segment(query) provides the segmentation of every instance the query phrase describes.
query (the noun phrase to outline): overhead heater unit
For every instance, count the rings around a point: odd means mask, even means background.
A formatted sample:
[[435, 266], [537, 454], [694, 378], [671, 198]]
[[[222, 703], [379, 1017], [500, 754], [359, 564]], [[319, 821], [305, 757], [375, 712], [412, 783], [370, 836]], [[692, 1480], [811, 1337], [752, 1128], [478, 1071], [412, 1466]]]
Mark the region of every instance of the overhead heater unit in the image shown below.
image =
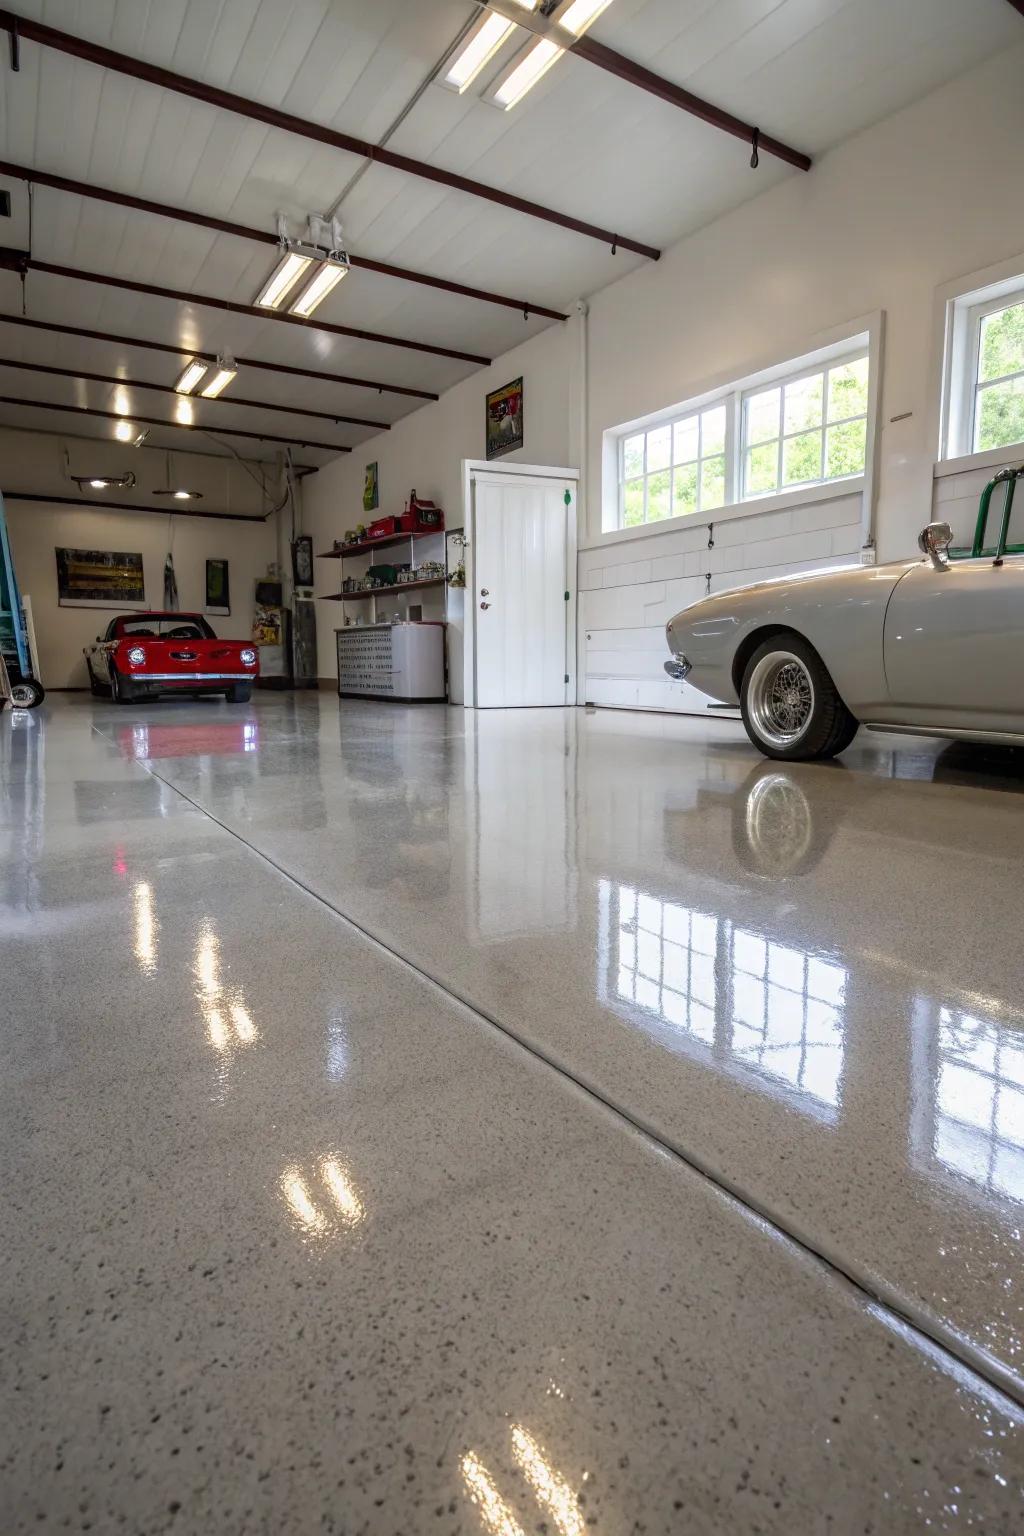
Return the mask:
[[347, 273], [350, 265], [340, 222], [336, 219], [326, 220], [317, 215], [308, 215], [306, 240], [292, 239], [286, 217], [280, 213], [277, 220], [281, 258], [255, 298], [255, 306], [283, 312], [307, 319]]

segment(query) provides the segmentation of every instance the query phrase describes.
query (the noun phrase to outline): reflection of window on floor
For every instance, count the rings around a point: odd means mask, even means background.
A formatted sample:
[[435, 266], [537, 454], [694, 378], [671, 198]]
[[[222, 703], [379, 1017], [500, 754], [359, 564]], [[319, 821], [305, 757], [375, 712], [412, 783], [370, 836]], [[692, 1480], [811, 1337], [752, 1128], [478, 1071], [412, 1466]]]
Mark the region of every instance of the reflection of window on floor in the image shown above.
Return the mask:
[[841, 1018], [847, 972], [843, 967], [789, 946], [784, 946], [742, 929], [732, 930], [733, 1052], [741, 1059], [757, 1063], [760, 1068], [829, 1105], [837, 1104], [843, 1053]]
[[939, 1061], [936, 1082], [934, 1154], [941, 1163], [988, 1189], [1024, 1200], [1024, 1035], [945, 1006], [939, 1010]]
[[718, 920], [673, 903], [660, 901], [629, 887], [618, 887], [619, 908], [617, 990], [619, 997], [647, 1008], [710, 1044], [714, 1041], [716, 992], [714, 967], [718, 930]]
[[842, 1019], [847, 973], [843, 966], [682, 905], [653, 897], [631, 887], [602, 882], [602, 908], [607, 914], [610, 942], [606, 955], [608, 991], [616, 998], [654, 1015], [710, 1049], [727, 1063], [738, 1063], [787, 1086], [830, 1110], [838, 1105], [843, 1059]]

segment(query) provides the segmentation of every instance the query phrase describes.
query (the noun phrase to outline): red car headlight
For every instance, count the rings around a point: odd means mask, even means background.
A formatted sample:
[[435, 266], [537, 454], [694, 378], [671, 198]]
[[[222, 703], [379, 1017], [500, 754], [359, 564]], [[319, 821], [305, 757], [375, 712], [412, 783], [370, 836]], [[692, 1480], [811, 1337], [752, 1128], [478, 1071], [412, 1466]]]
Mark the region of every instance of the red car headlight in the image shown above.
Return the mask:
[[145, 649], [140, 645], [130, 646], [127, 652], [127, 658], [129, 663], [133, 666], [141, 666], [146, 661], [146, 654]]
[[257, 655], [255, 650], [251, 648], [243, 648], [239, 654], [242, 664], [248, 666], [254, 665], [257, 659]]

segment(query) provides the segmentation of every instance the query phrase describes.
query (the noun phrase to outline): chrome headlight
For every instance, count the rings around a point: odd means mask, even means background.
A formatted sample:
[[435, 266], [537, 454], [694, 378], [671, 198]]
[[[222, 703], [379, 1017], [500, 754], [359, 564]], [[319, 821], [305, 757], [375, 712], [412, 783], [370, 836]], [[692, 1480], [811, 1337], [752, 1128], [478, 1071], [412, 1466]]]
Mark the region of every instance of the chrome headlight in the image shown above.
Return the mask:
[[134, 666], [142, 665], [145, 661], [146, 657], [145, 649], [141, 646], [136, 645], [129, 648], [127, 652], [127, 658], [130, 664]]
[[251, 648], [243, 648], [240, 652], [240, 659], [243, 664], [248, 666], [254, 664], [257, 658], [256, 651]]

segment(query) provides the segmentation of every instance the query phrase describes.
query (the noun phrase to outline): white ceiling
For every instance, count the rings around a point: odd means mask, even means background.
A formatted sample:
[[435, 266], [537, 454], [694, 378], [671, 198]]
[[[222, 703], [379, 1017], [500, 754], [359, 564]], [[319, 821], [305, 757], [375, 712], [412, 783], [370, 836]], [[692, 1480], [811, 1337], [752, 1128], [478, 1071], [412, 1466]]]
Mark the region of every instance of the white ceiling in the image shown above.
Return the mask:
[[[1024, 39], [1024, 22], [1005, 0], [615, 0], [593, 28], [594, 37], [813, 156], [1003, 47]], [[743, 144], [576, 57], [564, 57], [518, 107], [506, 115], [480, 101], [479, 92], [515, 49], [513, 44], [462, 98], [431, 84], [403, 121], [388, 147], [662, 248], [796, 170], [764, 154], [755, 173]], [[16, 0], [20, 14], [371, 141], [384, 135], [474, 10], [466, 0]], [[364, 162], [358, 158], [22, 41], [20, 73], [3, 68], [0, 158], [268, 230], [279, 208], [296, 218], [330, 207]], [[644, 261], [560, 228], [376, 164], [359, 179], [341, 210], [352, 252], [563, 310]], [[440, 392], [473, 370], [471, 363], [33, 273], [25, 289], [30, 316]], [[37, 259], [249, 303], [275, 260], [267, 246], [37, 186], [32, 217], [32, 252]], [[316, 313], [327, 320], [492, 357], [554, 322], [355, 269]], [[0, 356], [172, 384], [182, 363], [172, 355], [18, 329], [0, 322]], [[421, 403], [400, 395], [242, 369], [231, 394], [393, 422]], [[170, 397], [135, 389], [115, 404], [113, 388], [0, 367], [0, 395], [170, 417]], [[233, 405], [196, 406], [201, 423], [354, 447], [374, 430]], [[0, 405], [0, 423], [110, 436], [113, 424], [30, 407]], [[28, 245], [28, 202], [24, 184], [0, 176], [15, 198], [14, 218], [0, 228], [0, 244]], [[13, 274], [0, 272], [0, 312], [21, 312], [21, 285]], [[294, 448], [296, 459], [324, 463], [332, 450]], [[260, 445], [231, 437], [235, 451], [259, 455]], [[186, 436], [168, 427], [160, 439], [181, 448]]]

